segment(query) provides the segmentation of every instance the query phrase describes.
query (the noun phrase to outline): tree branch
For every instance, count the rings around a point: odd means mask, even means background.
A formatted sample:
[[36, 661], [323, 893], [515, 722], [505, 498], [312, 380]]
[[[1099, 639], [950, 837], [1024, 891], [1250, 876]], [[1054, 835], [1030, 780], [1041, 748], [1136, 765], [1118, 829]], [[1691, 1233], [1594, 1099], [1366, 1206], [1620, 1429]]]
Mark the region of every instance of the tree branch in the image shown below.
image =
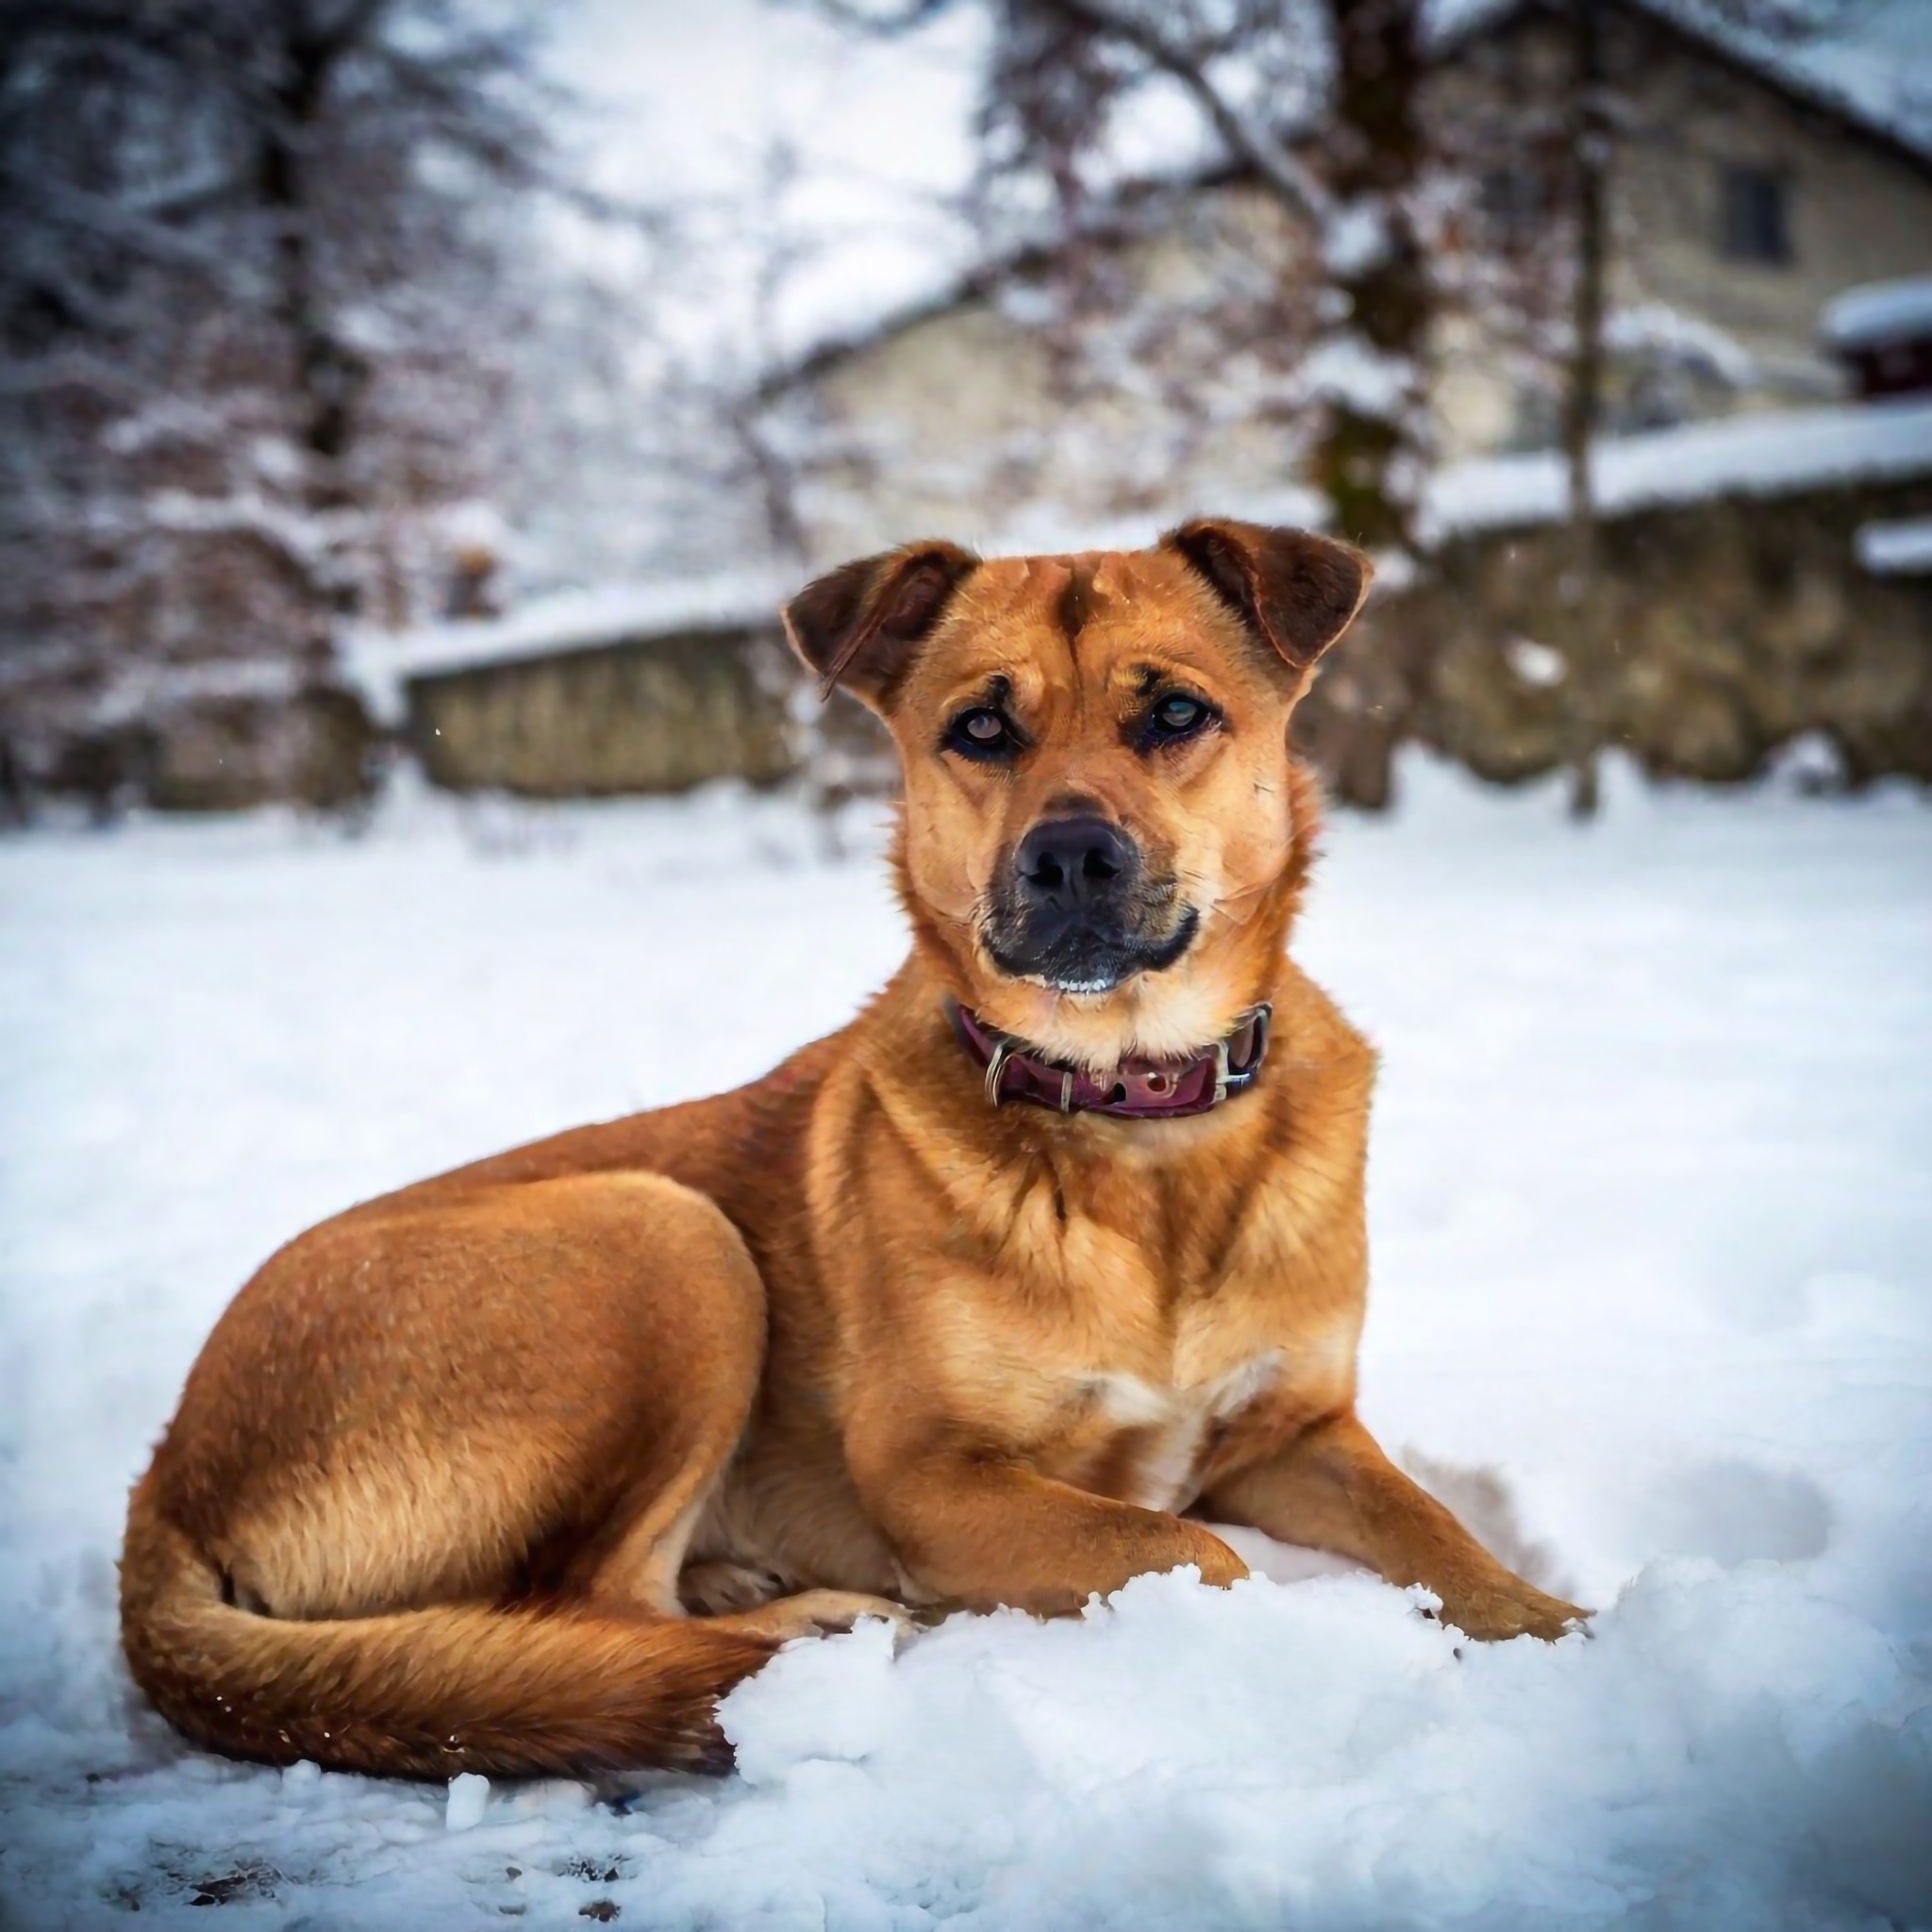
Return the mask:
[[1205, 61], [1191, 50], [1174, 45], [1151, 23], [1102, 0], [1051, 0], [1060, 12], [1091, 32], [1110, 36], [1141, 55], [1150, 65], [1177, 82], [1191, 96], [1233, 155], [1251, 168], [1292, 211], [1324, 228], [1336, 213], [1337, 202], [1325, 186], [1262, 123], [1233, 102], [1208, 75]]

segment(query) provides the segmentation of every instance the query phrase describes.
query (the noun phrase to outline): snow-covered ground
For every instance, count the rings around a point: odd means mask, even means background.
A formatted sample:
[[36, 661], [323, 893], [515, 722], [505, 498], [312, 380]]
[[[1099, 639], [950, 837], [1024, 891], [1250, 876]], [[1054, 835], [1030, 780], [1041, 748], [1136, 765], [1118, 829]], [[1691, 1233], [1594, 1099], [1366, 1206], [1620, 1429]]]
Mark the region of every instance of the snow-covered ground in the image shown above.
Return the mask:
[[1352, 1574], [1203, 1592], [1183, 1577], [1143, 1580], [1074, 1623], [959, 1617], [895, 1657], [877, 1627], [788, 1653], [727, 1706], [741, 1774], [720, 1783], [658, 1780], [620, 1805], [571, 1785], [457, 1792], [232, 1765], [187, 1751], [132, 1697], [115, 1653], [112, 1569], [124, 1493], [224, 1299], [281, 1237], [345, 1201], [517, 1139], [750, 1074], [845, 1014], [894, 964], [902, 936], [870, 849], [841, 860], [779, 800], [534, 811], [415, 800], [355, 839], [271, 820], [32, 834], [0, 847], [0, 1925], [193, 1924], [210, 1904], [250, 1925], [418, 1927], [609, 1919], [646, 1927], [1699, 1927], [1932, 1925], [1932, 808], [1902, 793], [1856, 802], [1615, 791], [1606, 821], [1576, 831], [1545, 795], [1500, 797], [1415, 766], [1400, 815], [1335, 827], [1301, 951], [1385, 1049], [1372, 1175], [1377, 1277], [1364, 1357], [1364, 1410], [1383, 1438], [1540, 1577], [1602, 1607], [1591, 1639], [1463, 1647], [1403, 1593]]

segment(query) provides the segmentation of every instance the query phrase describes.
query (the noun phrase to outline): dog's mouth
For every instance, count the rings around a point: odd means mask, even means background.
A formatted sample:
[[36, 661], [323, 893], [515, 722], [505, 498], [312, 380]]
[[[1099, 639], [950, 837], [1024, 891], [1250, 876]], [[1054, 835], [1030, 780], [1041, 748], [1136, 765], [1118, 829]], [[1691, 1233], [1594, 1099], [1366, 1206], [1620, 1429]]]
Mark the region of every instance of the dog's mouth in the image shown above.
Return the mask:
[[982, 929], [982, 945], [996, 967], [1010, 977], [1031, 981], [1058, 993], [1093, 996], [1108, 992], [1137, 974], [1162, 971], [1175, 964], [1191, 945], [1201, 923], [1194, 907], [1183, 905], [1168, 931], [1159, 935], [1127, 926], [1115, 918], [1091, 912], [1069, 915], [1034, 911], [1015, 916], [996, 908]]

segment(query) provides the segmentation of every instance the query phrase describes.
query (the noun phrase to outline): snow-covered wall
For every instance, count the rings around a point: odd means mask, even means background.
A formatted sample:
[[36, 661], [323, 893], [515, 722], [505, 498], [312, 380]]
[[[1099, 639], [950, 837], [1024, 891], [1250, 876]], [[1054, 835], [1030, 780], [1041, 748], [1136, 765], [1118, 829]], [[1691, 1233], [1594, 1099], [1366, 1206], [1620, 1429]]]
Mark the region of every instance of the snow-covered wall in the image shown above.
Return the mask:
[[[1900, 773], [1932, 784], [1932, 576], [1899, 567], [1903, 538], [1874, 541], [1873, 531], [1924, 531], [1932, 522], [1932, 451], [1890, 475], [1875, 465], [1860, 477], [1823, 472], [1806, 488], [1771, 458], [1755, 476], [1718, 494], [1694, 491], [1698, 465], [1687, 458], [1674, 471], [1640, 462], [1609, 474], [1612, 510], [1601, 526], [1594, 594], [1579, 607], [1567, 535], [1526, 491], [1501, 491], [1469, 506], [1465, 526], [1445, 538], [1431, 579], [1386, 600], [1339, 649], [1305, 710], [1308, 740], [1330, 773], [1354, 790], [1369, 746], [1421, 739], [1494, 781], [1524, 780], [1566, 762], [1580, 745], [1626, 751], [1655, 774], [1724, 783], [1756, 776], [1796, 739], [1823, 740], [1838, 776], [1852, 784]], [[1828, 457], [1832, 438], [1821, 433], [1814, 453]]]
[[[1932, 475], [1932, 399], [1909, 400], [1742, 416], [1601, 441], [1592, 484], [1599, 512], [1611, 518], [1652, 508], [1690, 506], [1718, 499], [1782, 496], [1896, 478]], [[1554, 522], [1567, 514], [1567, 488], [1562, 457], [1551, 452], [1470, 461], [1445, 469], [1431, 483], [1426, 499], [1429, 524], [1440, 536]]]

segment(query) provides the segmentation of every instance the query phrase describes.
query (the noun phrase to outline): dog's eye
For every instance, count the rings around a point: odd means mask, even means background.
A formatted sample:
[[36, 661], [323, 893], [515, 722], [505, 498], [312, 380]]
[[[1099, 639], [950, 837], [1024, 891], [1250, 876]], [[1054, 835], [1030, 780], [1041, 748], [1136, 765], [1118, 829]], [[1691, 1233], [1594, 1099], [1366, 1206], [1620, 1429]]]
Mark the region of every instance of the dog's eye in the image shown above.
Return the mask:
[[1176, 691], [1161, 699], [1148, 715], [1144, 737], [1151, 743], [1172, 742], [1196, 734], [1213, 721], [1216, 714], [1205, 701]]
[[1001, 710], [981, 705], [963, 711], [953, 720], [946, 733], [945, 747], [971, 758], [984, 759], [1002, 758], [1018, 748], [1018, 736], [1010, 723]]

